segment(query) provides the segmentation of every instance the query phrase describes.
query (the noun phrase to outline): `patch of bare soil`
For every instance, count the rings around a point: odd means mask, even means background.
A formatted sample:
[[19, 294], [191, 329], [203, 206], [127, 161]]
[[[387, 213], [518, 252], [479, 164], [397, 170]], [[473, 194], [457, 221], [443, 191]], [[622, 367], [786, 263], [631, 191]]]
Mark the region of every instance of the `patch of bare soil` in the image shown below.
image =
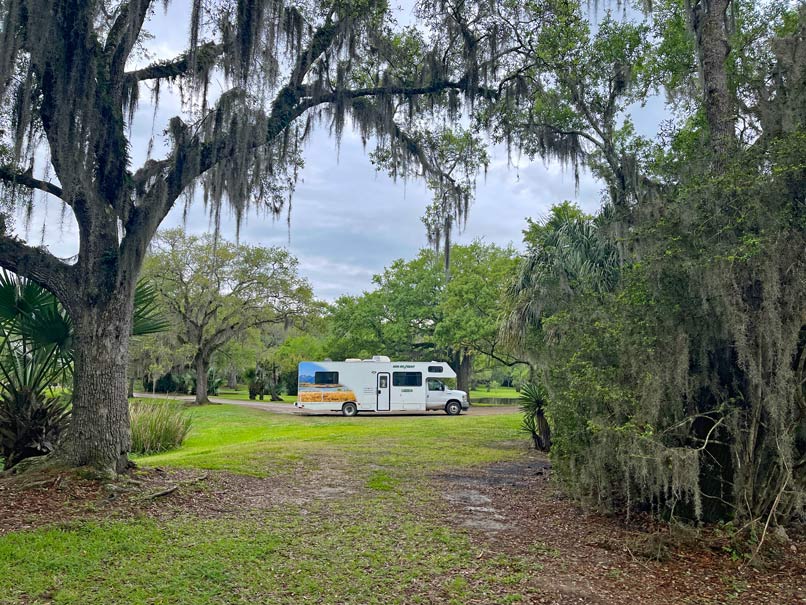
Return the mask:
[[549, 461], [536, 453], [521, 460], [494, 465], [484, 469], [439, 475], [436, 479], [443, 492], [446, 506], [457, 524], [465, 527], [474, 541], [491, 553], [504, 553], [523, 556], [534, 561], [534, 583], [540, 587], [532, 603], [565, 605], [578, 604], [727, 604], [732, 603], [774, 605], [806, 604], [806, 541], [802, 532], [765, 558], [763, 569], [732, 559], [726, 551], [726, 542], [711, 529], [689, 530], [684, 536], [676, 535], [668, 525], [657, 523], [648, 517], [635, 517], [627, 524], [623, 519], [587, 513], [563, 496], [552, 481]]
[[143, 515], [159, 519], [169, 519], [185, 513], [205, 518], [232, 515], [289, 504], [301, 506], [313, 500], [325, 500], [350, 496], [358, 490], [355, 481], [339, 469], [301, 469], [297, 472], [264, 478], [237, 475], [225, 472], [157, 468], [133, 471], [130, 475], [112, 483], [104, 483], [82, 476], [80, 472], [53, 472], [0, 478], [0, 534], [78, 520], [128, 518]]

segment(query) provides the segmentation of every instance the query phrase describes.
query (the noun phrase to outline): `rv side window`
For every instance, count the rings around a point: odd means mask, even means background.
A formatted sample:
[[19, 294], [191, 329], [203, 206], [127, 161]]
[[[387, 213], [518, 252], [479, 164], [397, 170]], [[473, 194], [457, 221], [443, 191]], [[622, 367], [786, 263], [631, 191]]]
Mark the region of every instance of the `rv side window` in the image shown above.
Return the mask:
[[429, 366], [428, 368], [428, 372], [429, 374], [436, 373], [442, 373], [443, 371], [443, 367], [441, 366]]
[[388, 388], [388, 377], [387, 375], [383, 375], [379, 377], [379, 388], [384, 389]]
[[315, 372], [315, 384], [321, 385], [334, 384], [339, 384], [339, 372]]
[[422, 386], [422, 373], [418, 372], [393, 372], [393, 386], [400, 387]]

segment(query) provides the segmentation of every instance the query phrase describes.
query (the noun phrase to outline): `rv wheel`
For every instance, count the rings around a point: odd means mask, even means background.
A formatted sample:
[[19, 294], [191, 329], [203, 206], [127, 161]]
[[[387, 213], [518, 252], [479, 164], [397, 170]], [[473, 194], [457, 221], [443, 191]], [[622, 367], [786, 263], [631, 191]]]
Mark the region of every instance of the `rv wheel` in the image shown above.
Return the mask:
[[455, 401], [451, 401], [446, 404], [445, 410], [448, 415], [459, 415], [461, 411], [461, 406], [459, 402]]
[[346, 402], [342, 407], [342, 415], [350, 417], [356, 415], [358, 411], [355, 403], [351, 402]]

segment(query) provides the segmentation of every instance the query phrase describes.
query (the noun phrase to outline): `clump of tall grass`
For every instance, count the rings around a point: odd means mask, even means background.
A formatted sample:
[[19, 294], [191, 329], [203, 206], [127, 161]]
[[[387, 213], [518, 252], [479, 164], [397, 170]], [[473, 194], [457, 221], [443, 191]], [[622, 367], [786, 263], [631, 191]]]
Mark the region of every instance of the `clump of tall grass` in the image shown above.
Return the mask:
[[132, 444], [132, 451], [141, 454], [152, 454], [166, 451], [181, 446], [191, 427], [192, 421], [190, 414], [180, 404], [169, 402], [151, 403], [140, 400], [132, 400], [129, 405], [131, 426]]

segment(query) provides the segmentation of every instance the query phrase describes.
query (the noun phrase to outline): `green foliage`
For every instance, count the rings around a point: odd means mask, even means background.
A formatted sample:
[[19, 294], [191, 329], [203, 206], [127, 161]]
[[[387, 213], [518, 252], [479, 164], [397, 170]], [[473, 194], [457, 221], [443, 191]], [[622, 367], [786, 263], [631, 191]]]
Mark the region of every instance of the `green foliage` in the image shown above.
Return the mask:
[[69, 422], [70, 396], [54, 395], [52, 387], [58, 383], [63, 383], [69, 378], [72, 359], [72, 323], [52, 294], [34, 283], [4, 272], [0, 274], [0, 452], [7, 470], [25, 458], [50, 454]]
[[[513, 342], [534, 358], [549, 394], [547, 409], [553, 425], [553, 464], [569, 490], [588, 503], [612, 510], [650, 509], [663, 516], [780, 524], [806, 515], [806, 412], [804, 386], [806, 371], [806, 256], [804, 198], [806, 191], [804, 113], [791, 96], [804, 82], [806, 10], [799, 8], [796, 26], [787, 3], [731, 3], [731, 48], [725, 67], [729, 95], [742, 124], [725, 155], [714, 141], [715, 106], [697, 90], [702, 78], [694, 52], [704, 52], [681, 16], [682, 2], [659, 2], [652, 17], [661, 51], [654, 65], [637, 54], [627, 61], [648, 72], [662, 72], [673, 89], [677, 121], [665, 131], [664, 147], [636, 157], [637, 179], [623, 172], [623, 192], [609, 188], [609, 203], [596, 219], [585, 218], [563, 204], [544, 223], [530, 223], [525, 233], [528, 252], [510, 292], [507, 328]], [[613, 148], [650, 151], [625, 124], [610, 131]], [[613, 36], [620, 26], [607, 24], [591, 47], [611, 38], [599, 51], [625, 57], [630, 32], [621, 47]], [[646, 196], [644, 177], [651, 174], [656, 187]]]
[[170, 402], [159, 402], [136, 400], [131, 400], [129, 406], [132, 441], [132, 452], [139, 454], [154, 454], [164, 452], [181, 446], [190, 431], [192, 424], [192, 419], [190, 415], [181, 404]]
[[[145, 265], [145, 273], [151, 280], [162, 304], [170, 313], [176, 345], [167, 349], [176, 353], [170, 361], [173, 367], [192, 367], [198, 383], [200, 375], [206, 378], [214, 357], [234, 342], [244, 343], [253, 337], [261, 348], [260, 338], [276, 326], [287, 328], [307, 315], [312, 298], [310, 286], [298, 273], [298, 262], [287, 250], [226, 242], [209, 235], [199, 237], [186, 235], [181, 229], [164, 231], [156, 237]], [[197, 393], [198, 402], [202, 402], [209, 387]]]
[[551, 431], [545, 414], [548, 398], [547, 390], [541, 384], [525, 384], [521, 389], [519, 398], [521, 411], [523, 415], [521, 428], [531, 436], [535, 449], [546, 452], [551, 449]]
[[0, 455], [4, 460], [5, 469], [9, 469], [25, 458], [46, 455], [53, 450], [60, 436], [69, 424], [70, 398], [59, 394], [53, 394], [51, 387], [54, 381], [64, 377], [64, 370], [59, 359], [52, 350], [37, 349], [29, 350], [18, 348], [3, 347], [0, 357], [0, 373], [2, 380], [0, 391]]
[[476, 241], [468, 245], [452, 245], [451, 250], [450, 276], [445, 275], [443, 255], [429, 249], [421, 250], [417, 257], [409, 261], [397, 260], [380, 275], [375, 276], [376, 289], [357, 297], [342, 297], [336, 301], [331, 315], [333, 336], [328, 347], [329, 356], [336, 359], [355, 357], [363, 358], [380, 353], [403, 359], [428, 360], [446, 357], [458, 372], [462, 366], [469, 368], [471, 359], [477, 355], [508, 364], [523, 363], [502, 348], [499, 330], [501, 295], [517, 264], [514, 249]]

